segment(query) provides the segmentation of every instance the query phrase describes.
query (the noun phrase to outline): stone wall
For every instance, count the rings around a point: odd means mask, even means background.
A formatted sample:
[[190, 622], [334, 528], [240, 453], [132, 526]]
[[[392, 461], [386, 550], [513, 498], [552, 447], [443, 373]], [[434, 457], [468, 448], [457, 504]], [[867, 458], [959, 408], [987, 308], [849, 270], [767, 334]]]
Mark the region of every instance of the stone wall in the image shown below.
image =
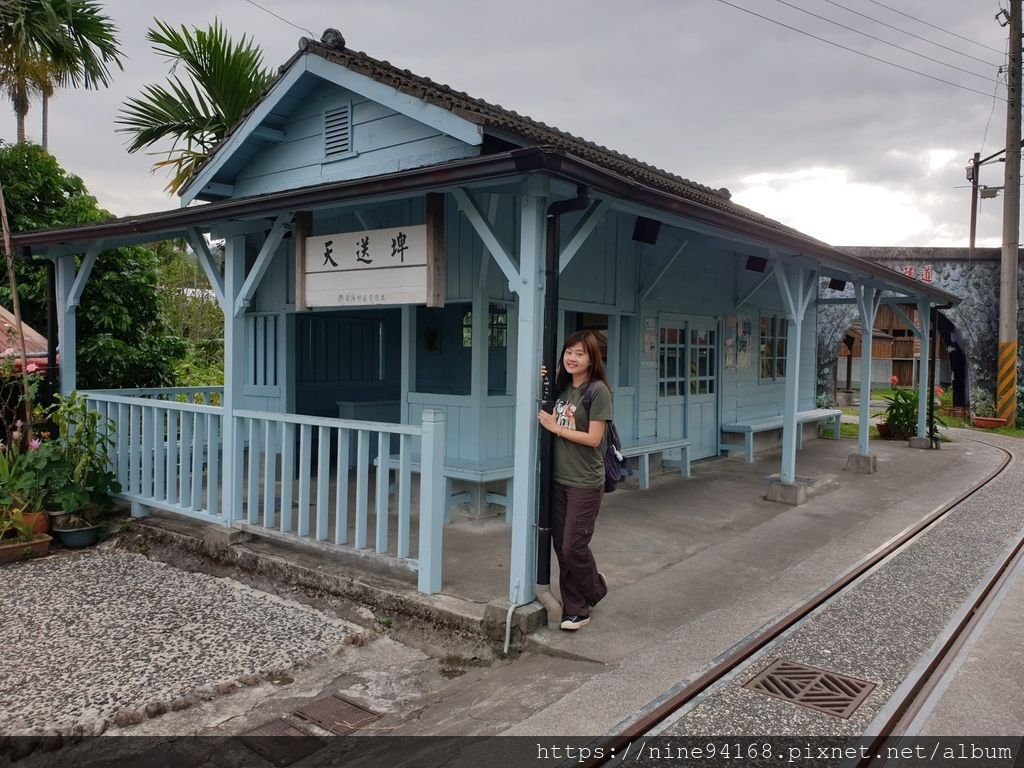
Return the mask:
[[[917, 280], [926, 275], [925, 267], [930, 267], [931, 285], [963, 298], [962, 303], [950, 309], [940, 310], [955, 326], [959, 345], [964, 351], [969, 362], [972, 400], [980, 389], [991, 396], [995, 388], [998, 333], [1000, 262], [1001, 254], [999, 248], [978, 248], [971, 259], [968, 248], [948, 248], [848, 247], [840, 246], [841, 250], [900, 271], [908, 267], [914, 267]], [[836, 350], [849, 324], [857, 320], [856, 309], [841, 305], [828, 305], [819, 310], [819, 352], [824, 352], [824, 345], [831, 344], [831, 360], [818, 359], [829, 373], [836, 357]], [[1018, 270], [1018, 301], [1024, 300], [1024, 270]], [[1024, 315], [1018, 310], [1018, 345], [1024, 337]], [[1018, 360], [1018, 381], [1022, 381], [1020, 360]], [[1018, 408], [1024, 398], [1018, 396]], [[849, 312], [834, 311], [849, 308]]]

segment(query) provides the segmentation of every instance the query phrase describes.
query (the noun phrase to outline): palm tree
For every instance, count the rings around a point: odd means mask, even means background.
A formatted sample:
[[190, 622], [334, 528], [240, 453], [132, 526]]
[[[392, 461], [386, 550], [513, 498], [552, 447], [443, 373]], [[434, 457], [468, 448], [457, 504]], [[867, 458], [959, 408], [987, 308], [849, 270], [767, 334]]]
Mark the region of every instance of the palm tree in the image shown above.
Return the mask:
[[133, 136], [127, 151], [133, 153], [166, 140], [172, 140], [170, 149], [155, 154], [166, 154], [166, 159], [154, 163], [154, 169], [168, 168], [174, 173], [166, 191], [175, 192], [181, 189], [214, 148], [258, 99], [274, 77], [273, 73], [262, 65], [262, 50], [244, 35], [238, 43], [233, 42], [217, 19], [207, 30], [182, 26], [180, 31], [157, 19], [156, 28], [148, 29], [147, 36], [157, 54], [169, 60], [176, 67], [180, 62], [185, 65], [189, 78], [188, 84], [172, 71], [166, 85], [146, 84], [140, 96], [126, 100], [116, 121], [119, 131]]
[[7, 92], [16, 113], [18, 142], [25, 141], [25, 120], [33, 94], [40, 94], [44, 99], [43, 146], [47, 143], [48, 124], [47, 119], [48, 101], [56, 88], [70, 86], [91, 89], [110, 85], [110, 63], [123, 70], [115, 27], [97, 0], [11, 0], [0, 14], [0, 86]]

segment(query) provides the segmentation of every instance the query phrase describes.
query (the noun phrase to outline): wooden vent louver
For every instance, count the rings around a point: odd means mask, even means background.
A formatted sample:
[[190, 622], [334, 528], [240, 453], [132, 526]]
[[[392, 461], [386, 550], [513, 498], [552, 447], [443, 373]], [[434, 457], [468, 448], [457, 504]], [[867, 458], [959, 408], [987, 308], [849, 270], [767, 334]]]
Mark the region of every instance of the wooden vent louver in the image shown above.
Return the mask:
[[329, 158], [342, 156], [351, 152], [351, 105], [347, 105], [326, 110], [324, 116], [325, 157]]

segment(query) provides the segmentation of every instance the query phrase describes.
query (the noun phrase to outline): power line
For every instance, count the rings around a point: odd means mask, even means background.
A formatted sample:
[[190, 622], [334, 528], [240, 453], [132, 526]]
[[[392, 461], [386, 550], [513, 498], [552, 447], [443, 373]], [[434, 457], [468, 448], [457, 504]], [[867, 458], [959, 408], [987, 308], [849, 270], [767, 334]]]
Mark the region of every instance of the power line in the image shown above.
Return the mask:
[[[991, 110], [987, 120], [979, 153], [981, 155], [984, 151], [984, 147], [987, 140], [987, 135], [995, 108], [996, 105], [997, 93], [999, 85], [997, 84], [996, 88], [993, 92], [993, 98]], [[1008, 54], [1008, 47], [1009, 43], [1007, 41], [1007, 56]]]
[[869, 15], [848, 7], [839, 3], [834, 0], [823, 0], [828, 3], [881, 25], [885, 27], [938, 47], [984, 64], [991, 67], [997, 67], [998, 65], [971, 55], [916, 34], [905, 29], [895, 26]]
[[990, 98], [988, 93], [934, 76], [843, 45], [818, 36], [806, 31], [760, 14], [732, 3], [727, 0], [716, 0], [721, 3], [754, 16], [825, 43], [858, 55], [935, 81]]
[[800, 7], [784, 0], [775, 0], [777, 2], [818, 19], [884, 44], [946, 67], [983, 79], [989, 82], [994, 82], [993, 78], [953, 65], [917, 52], [841, 23]]
[[315, 39], [317, 39], [317, 35], [309, 29], [296, 24], [272, 11], [260, 5], [252, 0], [244, 0], [247, 2], [257, 8], [301, 31], [307, 32], [310, 35]]
[[998, 53], [1004, 52], [973, 40], [913, 16], [876, 0], [868, 0], [870, 2], [925, 25], [932, 28], [991, 51]]

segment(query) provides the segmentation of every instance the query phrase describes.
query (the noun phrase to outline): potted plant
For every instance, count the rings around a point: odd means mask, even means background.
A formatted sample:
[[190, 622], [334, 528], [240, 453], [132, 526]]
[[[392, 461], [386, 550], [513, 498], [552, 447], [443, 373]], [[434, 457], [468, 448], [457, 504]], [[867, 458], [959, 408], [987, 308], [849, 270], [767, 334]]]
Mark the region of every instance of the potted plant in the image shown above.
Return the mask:
[[991, 429], [1005, 426], [1006, 420], [996, 416], [994, 402], [990, 394], [984, 390], [977, 390], [972, 398], [971, 410], [972, 414], [972, 425], [978, 428]]
[[900, 440], [908, 440], [916, 434], [917, 424], [918, 396], [916, 391], [898, 389], [883, 398], [889, 403], [885, 411], [883, 420], [878, 426], [879, 435], [885, 439]]
[[87, 408], [85, 398], [73, 391], [66, 398], [58, 395], [54, 405], [46, 414], [58, 429], [58, 437], [42, 443], [33, 459], [38, 465], [37, 475], [46, 492], [46, 507], [58, 514], [75, 514], [90, 504], [98, 507], [109, 507], [112, 493], [120, 492], [120, 485], [110, 467], [108, 451], [113, 445], [114, 422]]
[[5, 445], [0, 442], [0, 510], [10, 513], [17, 512], [21, 522], [25, 523], [34, 534], [45, 534], [49, 528], [47, 517], [42, 510], [45, 494], [36, 471], [37, 464], [31, 450], [37, 447], [37, 441], [33, 441], [29, 452], [22, 452], [18, 444]]
[[98, 541], [101, 526], [92, 515], [83, 509], [80, 513], [69, 513], [55, 518], [53, 531], [61, 545], [68, 548], [81, 548], [91, 546]]

